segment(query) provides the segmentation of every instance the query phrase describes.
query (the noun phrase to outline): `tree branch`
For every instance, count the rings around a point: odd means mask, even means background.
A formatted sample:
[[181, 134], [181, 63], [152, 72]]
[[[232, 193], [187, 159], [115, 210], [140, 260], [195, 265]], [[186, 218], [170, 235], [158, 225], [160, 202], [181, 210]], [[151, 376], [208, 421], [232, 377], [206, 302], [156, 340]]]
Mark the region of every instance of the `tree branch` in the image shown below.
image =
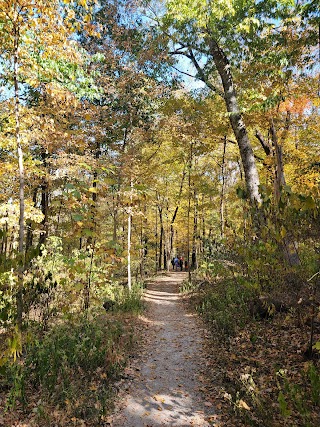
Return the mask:
[[267, 156], [271, 155], [272, 149], [269, 143], [265, 141], [261, 133], [257, 130], [256, 129], [255, 135], [256, 137], [259, 141]]
[[221, 91], [215, 86], [210, 83], [203, 70], [200, 66], [193, 53], [191, 49], [189, 49], [189, 55], [186, 55], [192, 62], [196, 69], [200, 80], [204, 82], [207, 86], [210, 89], [214, 92], [221, 96], [224, 100], [224, 95], [222, 91]]
[[184, 74], [185, 75], [193, 78], [196, 79], [197, 77], [188, 73], [178, 69], [177, 67], [173, 66], [171, 67], [180, 73]]

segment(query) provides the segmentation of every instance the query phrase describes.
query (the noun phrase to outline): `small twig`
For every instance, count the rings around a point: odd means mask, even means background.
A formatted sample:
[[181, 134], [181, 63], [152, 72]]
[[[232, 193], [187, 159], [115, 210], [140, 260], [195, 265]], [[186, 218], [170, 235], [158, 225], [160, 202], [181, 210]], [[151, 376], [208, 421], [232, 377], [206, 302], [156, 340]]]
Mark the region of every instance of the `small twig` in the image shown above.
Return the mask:
[[320, 271], [319, 271], [316, 273], [307, 280], [307, 282], [309, 282], [315, 277], [320, 274]]
[[195, 79], [198, 77], [196, 76], [195, 76], [186, 72], [181, 70], [174, 66], [171, 66], [171, 67], [180, 73], [181, 73]]

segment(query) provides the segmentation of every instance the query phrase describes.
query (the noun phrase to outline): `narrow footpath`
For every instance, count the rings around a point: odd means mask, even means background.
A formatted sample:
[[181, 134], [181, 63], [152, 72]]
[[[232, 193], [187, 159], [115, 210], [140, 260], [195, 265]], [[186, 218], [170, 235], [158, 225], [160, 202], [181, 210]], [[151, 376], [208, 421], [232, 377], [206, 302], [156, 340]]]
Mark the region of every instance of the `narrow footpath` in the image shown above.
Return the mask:
[[179, 287], [183, 280], [187, 277], [186, 273], [178, 272], [158, 277], [148, 285], [145, 297], [147, 309], [143, 319], [145, 326], [143, 330], [142, 345], [136, 358], [126, 371], [128, 378], [126, 384], [127, 390], [120, 392], [120, 404], [112, 418], [111, 425], [115, 427], [195, 426], [205, 427], [214, 425], [215, 416], [212, 404], [206, 401], [201, 376], [201, 368], [204, 362], [202, 358], [202, 336], [197, 318], [186, 311], [186, 307], [179, 293]]

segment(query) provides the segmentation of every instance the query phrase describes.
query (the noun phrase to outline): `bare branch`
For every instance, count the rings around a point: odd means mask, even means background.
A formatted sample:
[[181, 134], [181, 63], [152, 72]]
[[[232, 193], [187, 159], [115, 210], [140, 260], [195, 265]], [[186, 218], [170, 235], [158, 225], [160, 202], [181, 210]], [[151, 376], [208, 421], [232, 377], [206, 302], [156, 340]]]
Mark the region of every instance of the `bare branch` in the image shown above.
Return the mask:
[[224, 95], [222, 91], [221, 91], [215, 86], [210, 83], [202, 68], [200, 66], [193, 53], [191, 49], [189, 49], [189, 55], [186, 57], [190, 58], [197, 71], [198, 75], [198, 78], [206, 84], [208, 88], [219, 95], [223, 98], [224, 98]]
[[172, 66], [172, 68], [179, 72], [180, 73], [181, 73], [188, 76], [193, 78], [195, 79], [198, 77], [193, 75], [192, 75], [184, 71], [180, 70], [174, 66]]

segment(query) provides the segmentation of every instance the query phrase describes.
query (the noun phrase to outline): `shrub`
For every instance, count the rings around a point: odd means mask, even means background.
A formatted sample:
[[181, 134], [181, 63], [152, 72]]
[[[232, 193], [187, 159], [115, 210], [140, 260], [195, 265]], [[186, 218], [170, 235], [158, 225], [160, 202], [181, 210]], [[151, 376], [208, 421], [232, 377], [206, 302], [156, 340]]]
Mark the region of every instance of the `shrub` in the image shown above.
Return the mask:
[[222, 335], [229, 336], [234, 335], [238, 327], [243, 327], [250, 318], [249, 309], [249, 302], [252, 297], [252, 291], [249, 287], [229, 279], [216, 282], [202, 294], [201, 301], [198, 306], [198, 310], [200, 313], [211, 326], [216, 328]]
[[14, 408], [18, 402], [26, 408], [36, 393], [41, 393], [41, 402], [48, 402], [52, 405], [57, 405], [61, 408], [71, 408], [74, 414], [90, 416], [99, 416], [106, 411], [112, 389], [112, 379], [116, 378], [125, 363], [125, 352], [132, 344], [132, 335], [124, 332], [122, 325], [118, 321], [92, 320], [83, 317], [78, 320], [53, 327], [43, 338], [39, 337], [25, 345], [24, 354], [22, 358], [14, 363], [7, 363], [4, 370], [4, 384], [9, 390], [7, 401], [7, 408]]

